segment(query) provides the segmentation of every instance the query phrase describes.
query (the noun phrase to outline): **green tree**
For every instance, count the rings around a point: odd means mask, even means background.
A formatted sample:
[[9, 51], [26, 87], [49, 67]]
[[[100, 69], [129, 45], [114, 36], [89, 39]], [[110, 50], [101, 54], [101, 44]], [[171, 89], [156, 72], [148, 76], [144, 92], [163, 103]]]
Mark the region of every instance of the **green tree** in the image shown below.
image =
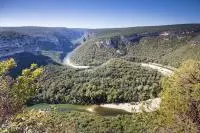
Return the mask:
[[9, 69], [13, 68], [15, 65], [16, 67], [16, 65], [13, 59], [11, 59], [9, 60], [0, 62], [0, 124], [1, 126], [3, 122], [15, 112], [15, 108], [13, 108], [12, 103], [13, 103], [12, 99], [9, 98], [11, 98], [11, 94], [10, 93], [11, 89], [10, 88], [13, 81], [12, 80], [9, 76], [5, 75], [7, 74]]
[[16, 64], [14, 60], [12, 59], [11, 59], [1, 62], [0, 63], [0, 113], [0, 125], [4, 122], [9, 118], [15, 114], [23, 110], [23, 106], [29, 97], [34, 95], [37, 88], [36, 79], [40, 76], [42, 72], [42, 68], [38, 68], [36, 64], [32, 64], [30, 68], [28, 69], [23, 70], [22, 75], [17, 78], [18, 79], [13, 79], [9, 76], [8, 75], [8, 70], [16, 66]]

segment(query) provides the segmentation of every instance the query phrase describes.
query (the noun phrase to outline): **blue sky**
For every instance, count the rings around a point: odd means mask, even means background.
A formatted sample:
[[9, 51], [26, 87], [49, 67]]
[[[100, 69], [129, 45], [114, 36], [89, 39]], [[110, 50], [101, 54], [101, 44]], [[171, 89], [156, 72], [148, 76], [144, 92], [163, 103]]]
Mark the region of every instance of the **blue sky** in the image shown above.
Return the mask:
[[181, 23], [200, 23], [200, 0], [0, 0], [0, 26], [40, 26], [53, 27], [92, 28], [100, 28], [123, 27], [143, 26], [156, 25], [176, 24]]

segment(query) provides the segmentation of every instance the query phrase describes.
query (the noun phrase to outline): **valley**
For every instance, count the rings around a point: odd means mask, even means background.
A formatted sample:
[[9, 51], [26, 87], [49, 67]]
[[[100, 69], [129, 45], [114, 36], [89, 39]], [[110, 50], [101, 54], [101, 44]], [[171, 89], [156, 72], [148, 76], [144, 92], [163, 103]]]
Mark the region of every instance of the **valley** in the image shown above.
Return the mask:
[[59, 63], [64, 59], [65, 54], [69, 52], [78, 45], [79, 41], [77, 40], [81, 38], [86, 35], [86, 30], [80, 29], [57, 28], [38, 27], [0, 27], [0, 58], [13, 55], [17, 53], [29, 52], [30, 53], [38, 55], [38, 54], [42, 54], [51, 58], [55, 61]]
[[[12, 28], [1, 28], [2, 34], [2, 39], [10, 44], [9, 39], [4, 38], [8, 33], [10, 37], [14, 38], [16, 42], [20, 39], [26, 39], [25, 44], [34, 37], [38, 37], [35, 44], [35, 52], [27, 51], [37, 56], [40, 55], [47, 57], [52, 60], [46, 62], [45, 66], [46, 76], [42, 76], [40, 80], [41, 84], [41, 89], [39, 89], [37, 96], [31, 99], [29, 103], [38, 103], [43, 102], [60, 104], [58, 103], [89, 104], [97, 104], [103, 107], [109, 107], [122, 109], [129, 112], [131, 108], [139, 108], [144, 101], [151, 99], [153, 104], [155, 97], [156, 104], [149, 105], [159, 107], [160, 99], [157, 100], [158, 95], [161, 90], [159, 81], [162, 76], [170, 76], [176, 68], [170, 67], [164, 65], [171, 65], [171, 63], [167, 63], [158, 59], [162, 48], [169, 52], [177, 51], [181, 48], [187, 46], [188, 39], [192, 40], [188, 42], [193, 42], [198, 43], [198, 39], [199, 25], [174, 25], [172, 26], [148, 27], [140, 27], [120, 29], [98, 29], [100, 30], [81, 29], [47, 28], [32, 27]], [[152, 56], [145, 57], [146, 54], [142, 54], [142, 56], [138, 53], [149, 53], [149, 49], [153, 51]], [[146, 48], [147, 43], [153, 46], [147, 50]], [[47, 44], [38, 42], [42, 39], [47, 42]], [[52, 54], [56, 49], [58, 54]], [[98, 78], [101, 78], [102, 82], [98, 82]], [[48, 43], [53, 47], [51, 48], [47, 45]], [[138, 74], [142, 70], [143, 75]], [[162, 55], [163, 58], [169, 55]], [[115, 79], [118, 83], [118, 85], [115, 84]], [[47, 54], [43, 54], [45, 49]], [[76, 94], [79, 90], [81, 94]], [[193, 47], [199, 47], [198, 44]], [[23, 48], [23, 44], [19, 46]], [[159, 52], [155, 51], [159, 48]], [[55, 79], [50, 75], [54, 75]], [[129, 74], [133, 74], [134, 78]], [[114, 78], [114, 82], [110, 80]], [[113, 91], [109, 91], [111, 87]], [[75, 74], [72, 77], [71, 73]], [[130, 71], [134, 68], [133, 72]], [[50, 83], [52, 79], [54, 81]], [[133, 89], [130, 87], [136, 87]], [[99, 88], [105, 88], [102, 90]], [[79, 85], [82, 86], [80, 89]], [[125, 76], [127, 74], [130, 76]]]
[[[156, 127], [159, 131], [163, 131], [156, 126], [164, 124], [164, 120], [172, 121], [173, 112], [176, 107], [170, 107], [175, 103], [181, 107], [185, 107], [185, 103], [191, 100], [189, 97], [198, 98], [199, 67], [200, 53], [200, 24], [182, 24], [178, 25], [155, 26], [139, 27], [102, 29], [84, 29], [62, 28], [34, 27], [4, 27], [0, 28], [0, 58], [3, 62], [12, 57], [16, 63], [10, 71], [0, 75], [0, 77], [6, 86], [8, 82], [8, 86], [22, 88], [27, 91], [21, 90], [22, 94], [15, 90], [14, 92], [7, 94], [15, 98], [15, 92], [18, 99], [29, 92], [34, 95], [27, 96], [21, 105], [24, 110], [19, 117], [24, 117], [34, 119], [28, 116], [30, 112], [38, 114], [34, 116], [44, 115], [48, 119], [47, 123], [51, 123], [61, 122], [75, 125], [78, 132], [100, 131], [111, 132], [130, 132], [135, 131], [139, 132], [143, 130], [151, 132]], [[186, 93], [179, 93], [181, 87], [185, 88], [196, 88]], [[41, 75], [32, 70], [41, 69]], [[18, 119], [17, 116], [13, 121], [22, 121], [25, 119]], [[34, 93], [28, 88], [36, 87]], [[27, 69], [33, 63], [38, 64], [31, 67]], [[6, 68], [3, 65], [0, 70]], [[26, 85], [20, 85], [23, 81]], [[193, 93], [187, 97], [186, 94]], [[32, 86], [34, 81], [36, 86]], [[162, 127], [167, 129], [170, 127]], [[196, 103], [193, 107], [196, 108]], [[12, 101], [19, 101], [15, 99]], [[34, 79], [38, 75], [40, 76]]]

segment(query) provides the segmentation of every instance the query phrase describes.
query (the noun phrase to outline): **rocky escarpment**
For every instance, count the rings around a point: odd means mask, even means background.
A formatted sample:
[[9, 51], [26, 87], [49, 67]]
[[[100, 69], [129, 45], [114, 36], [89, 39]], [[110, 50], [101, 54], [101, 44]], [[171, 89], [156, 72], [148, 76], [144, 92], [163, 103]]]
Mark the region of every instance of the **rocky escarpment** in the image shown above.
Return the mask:
[[75, 46], [73, 42], [84, 35], [84, 30], [73, 29], [61, 28], [54, 28], [34, 27], [19, 27], [17, 28], [0, 28], [0, 57], [3, 57], [12, 55], [17, 53], [28, 52], [36, 54], [38, 54], [44, 51], [51, 53], [53, 52], [58, 54], [61, 56], [72, 50]]
[[125, 47], [127, 45], [138, 43], [140, 40], [141, 39], [145, 37], [156, 37], [160, 35], [158, 32], [153, 32], [151, 33], [146, 33], [138, 34], [134, 34], [127, 36], [115, 36], [108, 39], [102, 39], [98, 41], [95, 42], [95, 45], [99, 48], [113, 48], [115, 49], [117, 54], [120, 55], [124, 55], [126, 51], [124, 51], [123, 47]]
[[[184, 38], [186, 35], [190, 35], [196, 31], [179, 32], [171, 31], [165, 31], [161, 32], [148, 32], [137, 34], [137, 33], [127, 36], [118, 36], [110, 37], [108, 40], [107, 38], [101, 39], [95, 42], [95, 45], [99, 48], [112, 48], [119, 49], [123, 46], [132, 44], [137, 43], [142, 39], [144, 38], [148, 38], [159, 37], [163, 39], [164, 40], [169, 40], [171, 38], [176, 38], [180, 40]], [[194, 42], [197, 43], [197, 41]]]
[[0, 57], [9, 56], [17, 53], [28, 52], [32, 52], [30, 53], [34, 52], [34, 53], [38, 50], [38, 46], [35, 43], [35, 42], [34, 38], [31, 37], [27, 35], [22, 34], [15, 32], [9, 32], [5, 31], [7, 32], [1, 32], [0, 35]]

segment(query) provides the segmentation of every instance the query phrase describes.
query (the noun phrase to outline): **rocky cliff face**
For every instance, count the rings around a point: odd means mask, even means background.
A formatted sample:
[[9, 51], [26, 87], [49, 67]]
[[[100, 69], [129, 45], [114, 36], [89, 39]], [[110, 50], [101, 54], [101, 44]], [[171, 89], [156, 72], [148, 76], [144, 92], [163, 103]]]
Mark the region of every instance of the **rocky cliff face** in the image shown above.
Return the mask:
[[[195, 31], [196, 33], [199, 31], [190, 30], [192, 31], [182, 32], [169, 31], [159, 32], [148, 32], [137, 34], [136, 33], [128, 36], [116, 36], [104, 39], [99, 40], [95, 42], [95, 45], [99, 48], [113, 48], [119, 51], [119, 49], [123, 47], [124, 46], [137, 43], [138, 42], [142, 39], [145, 40], [142, 38], [150, 38], [159, 37], [166, 41], [170, 40], [170, 38], [176, 38], [180, 40], [185, 38], [187, 36], [192, 36]], [[199, 44], [200, 36], [196, 37], [195, 38], [191, 43], [191, 44], [195, 45]]]
[[40, 53], [42, 51], [55, 51], [61, 53], [66, 53], [72, 50], [75, 46], [72, 42], [77, 39], [84, 35], [84, 30], [73, 29], [61, 28], [54, 28], [34, 27], [19, 27], [17, 28], [0, 28], [0, 57], [3, 57], [12, 55], [17, 53], [28, 52], [36, 54]]
[[159, 33], [155, 32], [156, 33], [149, 33], [135, 34], [128, 36], [115, 36], [108, 39], [103, 39], [95, 42], [96, 46], [99, 48], [113, 48], [115, 49], [117, 54], [120, 55], [124, 55], [125, 53], [126, 52], [122, 49], [127, 45], [132, 45], [140, 41], [140, 39], [144, 38], [145, 37], [155, 37], [159, 36]]
[[[32, 39], [30, 36], [22, 34], [16, 32], [12, 32], [4, 31], [6, 32], [1, 32], [0, 35], [0, 57], [12, 55], [18, 53], [25, 52], [23, 51], [31, 52], [36, 51], [36, 46], [34, 43], [33, 37]], [[35, 46], [31, 45], [32, 44], [34, 44], [34, 45]]]

